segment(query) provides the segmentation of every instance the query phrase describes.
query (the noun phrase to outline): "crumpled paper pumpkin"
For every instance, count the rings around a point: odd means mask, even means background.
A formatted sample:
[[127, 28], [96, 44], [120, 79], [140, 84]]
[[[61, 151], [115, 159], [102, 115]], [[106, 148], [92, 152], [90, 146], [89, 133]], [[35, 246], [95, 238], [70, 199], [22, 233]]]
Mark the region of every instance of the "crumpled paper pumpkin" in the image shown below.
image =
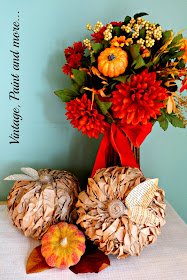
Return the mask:
[[[35, 239], [41, 239], [50, 226], [61, 221], [66, 221], [72, 223], [77, 217], [75, 206], [80, 188], [79, 183], [76, 177], [67, 171], [62, 171], [47, 169], [42, 170], [38, 170], [38, 178], [33, 179], [34, 181], [16, 181], [9, 194], [7, 201], [8, 215], [13, 225], [22, 230], [25, 236], [29, 236]], [[15, 175], [11, 175], [5, 179], [13, 177]], [[18, 174], [17, 176], [27, 176]], [[33, 172], [33, 169], [27, 169]]]
[[[125, 258], [129, 255], [139, 255], [143, 248], [156, 241], [157, 237], [160, 233], [160, 229], [165, 223], [164, 219], [165, 215], [164, 191], [157, 186], [158, 180], [150, 180], [149, 183], [138, 168], [124, 167], [114, 167], [104, 168], [97, 171], [93, 178], [88, 179], [87, 191], [84, 191], [79, 194], [78, 201], [76, 205], [78, 209], [77, 212], [79, 216], [77, 223], [81, 225], [89, 239], [93, 241], [99, 248], [107, 254], [113, 254], [118, 256], [118, 258]], [[151, 187], [148, 186], [150, 182]]]

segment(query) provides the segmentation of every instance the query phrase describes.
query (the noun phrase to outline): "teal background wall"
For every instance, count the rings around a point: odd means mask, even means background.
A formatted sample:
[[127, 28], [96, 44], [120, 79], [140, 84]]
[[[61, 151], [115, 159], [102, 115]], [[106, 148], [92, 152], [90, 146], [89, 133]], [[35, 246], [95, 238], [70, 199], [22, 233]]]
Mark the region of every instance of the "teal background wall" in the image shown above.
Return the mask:
[[[63, 50], [75, 41], [83, 40], [91, 34], [85, 29], [88, 22], [94, 25], [98, 19], [105, 24], [114, 21], [123, 20], [126, 15], [132, 16], [136, 13], [143, 11], [149, 13], [147, 19], [153, 22], [159, 22], [164, 29], [173, 29], [175, 33], [187, 27], [187, 21], [186, 17], [187, 7], [186, 0], [171, 1], [167, 0], [163, 1], [159, 0], [155, 1], [99, 0], [90, 1], [84, 0], [73, 0], [69, 1], [57, 0], [16, 0], [1, 1], [0, 19], [1, 37], [0, 52], [1, 56], [0, 71], [1, 106], [0, 113], [0, 125], [1, 129], [0, 146], [0, 200], [5, 200], [14, 182], [4, 182], [3, 178], [11, 174], [20, 172], [20, 167], [64, 169], [74, 172], [84, 186], [92, 169], [100, 140], [90, 139], [71, 127], [65, 116], [65, 106], [52, 92], [70, 86], [69, 78], [62, 73], [61, 68], [65, 61]], [[166, 193], [166, 198], [173, 206], [182, 218], [187, 222], [187, 205], [186, 201], [187, 153], [186, 145], [187, 135], [187, 130], [170, 127], [166, 132], [162, 131], [156, 123], [152, 132], [147, 138], [141, 147], [141, 168], [146, 177], [160, 177], [160, 186], [164, 188]], [[11, 90], [12, 56], [10, 52], [12, 48], [12, 23], [17, 20], [18, 10], [20, 14], [20, 100], [22, 120], [20, 124], [20, 144], [9, 144], [9, 136], [11, 132], [13, 102], [9, 102], [8, 95]], [[186, 36], [187, 31], [183, 31]]]

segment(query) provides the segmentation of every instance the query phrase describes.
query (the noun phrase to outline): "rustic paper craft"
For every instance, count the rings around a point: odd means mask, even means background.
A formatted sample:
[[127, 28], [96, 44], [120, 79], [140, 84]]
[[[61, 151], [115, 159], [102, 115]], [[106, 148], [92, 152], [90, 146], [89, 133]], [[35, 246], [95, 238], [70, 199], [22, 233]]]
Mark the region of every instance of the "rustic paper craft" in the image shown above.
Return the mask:
[[[78, 179], [69, 172], [47, 169], [35, 171], [28, 169], [22, 169], [27, 175], [22, 174], [13, 175], [6, 178], [6, 179], [13, 180], [19, 175], [20, 180], [16, 181], [12, 189], [9, 194], [7, 202], [8, 215], [13, 225], [22, 230], [26, 236], [30, 236], [36, 239], [40, 239], [50, 226], [61, 221], [65, 221], [72, 222], [77, 216], [75, 206], [80, 189]], [[24, 181], [25, 176], [31, 178], [35, 181]], [[38, 173], [38, 179], [36, 178]]]
[[79, 218], [77, 222], [85, 229], [85, 233], [99, 248], [107, 254], [117, 254], [119, 258], [125, 258], [129, 255], [139, 255], [142, 249], [155, 241], [160, 233], [160, 229], [165, 223], [164, 217], [165, 217], [164, 191], [158, 187], [158, 179], [147, 180], [138, 168], [112, 167], [99, 169], [94, 176], [88, 180], [87, 191], [84, 191], [79, 194], [78, 201], [76, 205], [78, 209]]

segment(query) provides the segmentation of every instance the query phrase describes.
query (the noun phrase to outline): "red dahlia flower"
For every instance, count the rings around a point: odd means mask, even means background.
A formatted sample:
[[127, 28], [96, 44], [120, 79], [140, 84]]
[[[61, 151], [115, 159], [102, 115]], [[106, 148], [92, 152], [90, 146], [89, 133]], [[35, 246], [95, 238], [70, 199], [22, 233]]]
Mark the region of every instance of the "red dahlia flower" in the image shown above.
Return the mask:
[[112, 109], [114, 114], [114, 118], [118, 118], [121, 119], [121, 123], [125, 123], [135, 125], [139, 123], [143, 124], [147, 124], [151, 117], [155, 119], [157, 118], [157, 115], [161, 115], [160, 109], [166, 106], [162, 101], [165, 100], [168, 96], [166, 89], [160, 86], [161, 81], [156, 81], [156, 73], [154, 72], [148, 73], [147, 69], [137, 75], [133, 75], [130, 82], [122, 83], [116, 86], [117, 90], [113, 92], [112, 103], [113, 101]]
[[[94, 38], [92, 39], [90, 40], [96, 42], [94, 43], [99, 43], [104, 39], [104, 35], [103, 33], [106, 29], [106, 28], [104, 25], [100, 30], [100, 31], [90, 35]], [[120, 22], [113, 22], [109, 23], [112, 24], [114, 26], [121, 26], [122, 24], [121, 20]], [[108, 27], [108, 24], [107, 25]]]
[[104, 34], [103, 33], [106, 29], [106, 28], [104, 25], [100, 30], [100, 31], [90, 35], [94, 38], [92, 39], [90, 40], [93, 41], [96, 43], [100, 43], [104, 38]]
[[66, 108], [68, 112], [66, 113], [68, 121], [70, 118], [71, 120], [71, 125], [72, 125], [79, 130], [82, 130], [83, 135], [86, 134], [90, 137], [89, 138], [93, 137], [97, 139], [99, 137], [99, 133], [104, 133], [105, 127], [107, 124], [104, 120], [104, 116], [98, 113], [97, 109], [93, 108], [92, 107], [91, 100], [87, 99], [87, 95], [85, 93], [80, 100], [77, 98], [66, 103], [67, 107]]
[[113, 22], [109, 23], [112, 24], [114, 26], [120, 26], [124, 23], [120, 21], [121, 22]]
[[65, 55], [67, 62], [62, 68], [63, 72], [67, 75], [69, 74], [70, 76], [72, 73], [71, 68], [78, 69], [81, 65], [81, 60], [83, 55], [86, 48], [84, 45], [83, 46], [81, 41], [79, 42], [75, 42], [73, 45], [73, 47], [69, 47], [64, 50]]

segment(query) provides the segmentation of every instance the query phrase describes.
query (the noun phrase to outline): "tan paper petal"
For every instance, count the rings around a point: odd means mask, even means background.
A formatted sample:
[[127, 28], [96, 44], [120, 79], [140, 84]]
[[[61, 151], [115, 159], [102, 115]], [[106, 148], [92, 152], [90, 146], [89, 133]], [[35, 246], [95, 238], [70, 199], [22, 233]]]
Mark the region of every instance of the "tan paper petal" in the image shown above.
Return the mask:
[[160, 223], [160, 218], [153, 214], [147, 209], [143, 207], [139, 206], [135, 206], [130, 209], [129, 210], [129, 217], [131, 220], [132, 221], [137, 224], [146, 224], [148, 223], [158, 225], [159, 221]]
[[29, 167], [25, 168], [21, 168], [21, 170], [26, 174], [17, 174], [11, 175], [5, 178], [4, 180], [15, 180], [30, 181], [37, 181], [39, 178], [38, 172], [34, 169]]
[[11, 175], [3, 179], [5, 180], [9, 180], [22, 181], [35, 181], [37, 180], [27, 175], [23, 174], [13, 174], [15, 175]]
[[120, 221], [119, 219], [116, 219], [109, 228], [108, 228], [104, 231], [103, 240], [104, 241], [106, 241], [107, 238], [116, 231]]
[[37, 170], [33, 169], [34, 168], [26, 167], [28, 168], [23, 167], [22, 169], [21, 167], [21, 171], [25, 173], [27, 175], [28, 175], [34, 179], [38, 180], [39, 178], [39, 176]]
[[133, 206], [138, 205], [147, 208], [151, 201], [152, 201], [155, 194], [156, 190], [158, 186], [158, 179], [149, 179], [151, 180], [146, 180], [146, 181], [138, 185], [130, 192], [126, 198], [125, 203], [128, 208], [132, 208]]

